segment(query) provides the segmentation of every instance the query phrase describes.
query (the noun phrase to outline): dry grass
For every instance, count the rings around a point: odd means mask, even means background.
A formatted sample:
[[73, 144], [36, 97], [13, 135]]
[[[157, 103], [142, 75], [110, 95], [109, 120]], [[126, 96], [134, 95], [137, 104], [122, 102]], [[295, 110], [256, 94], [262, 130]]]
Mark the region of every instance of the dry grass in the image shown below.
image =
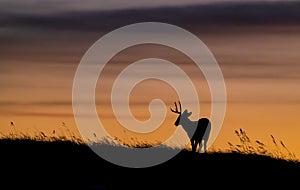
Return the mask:
[[[235, 135], [238, 137], [239, 143], [235, 144], [228, 142], [228, 148], [224, 150], [217, 150], [213, 147], [210, 147], [208, 151], [210, 153], [221, 153], [219, 152], [231, 153], [250, 154], [268, 156], [273, 158], [299, 162], [299, 160], [294, 153], [289, 150], [284, 142], [281, 140], [276, 139], [272, 134], [270, 137], [272, 142], [272, 146], [269, 146], [259, 140], [252, 140], [248, 135], [244, 129], [234, 130]], [[49, 142], [62, 142], [62, 141], [75, 143], [76, 144], [89, 144], [83, 140], [72, 133], [70, 131], [66, 126], [65, 131], [59, 135], [53, 130], [51, 134], [46, 134], [40, 131], [34, 133], [30, 135], [15, 131], [15, 126], [12, 126], [14, 130], [7, 134], [0, 133], [0, 139], [19, 140], [27, 140]], [[112, 140], [108, 138], [101, 139], [97, 144], [108, 145], [118, 147], [141, 148], [147, 148], [156, 146], [161, 144], [161, 142], [155, 141], [147, 141], [140, 139], [130, 137], [125, 134], [122, 138], [116, 137]], [[187, 148], [184, 150], [188, 151], [191, 149]], [[95, 141], [90, 143], [95, 145]], [[171, 148], [170, 146], [165, 148]]]
[[270, 135], [273, 145], [274, 146], [268, 146], [264, 143], [258, 140], [252, 140], [247, 134], [245, 130], [241, 129], [238, 130], [235, 130], [235, 133], [238, 138], [240, 143], [235, 145], [228, 141], [229, 149], [225, 151], [234, 153], [251, 154], [269, 156], [273, 158], [294, 161], [299, 161], [294, 153], [290, 151], [282, 140], [278, 140], [272, 135]]
[[0, 139], [19, 140], [30, 140], [34, 141], [53, 142], [61, 142], [63, 141], [70, 142], [78, 144], [82, 144], [84, 143], [82, 139], [76, 136], [68, 130], [67, 130], [63, 133], [61, 135], [57, 135], [55, 132], [55, 130], [52, 131], [52, 134], [47, 134], [41, 131], [35, 132], [32, 134], [26, 134], [21, 132], [17, 132], [15, 129], [14, 132], [11, 132], [7, 134], [0, 133]]

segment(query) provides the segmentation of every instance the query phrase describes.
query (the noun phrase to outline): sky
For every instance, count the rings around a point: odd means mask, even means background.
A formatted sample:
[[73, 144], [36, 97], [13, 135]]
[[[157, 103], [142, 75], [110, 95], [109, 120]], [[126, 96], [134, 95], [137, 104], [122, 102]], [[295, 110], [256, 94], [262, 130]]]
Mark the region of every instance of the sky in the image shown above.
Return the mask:
[[[267, 1], [263, 2], [233, 1], [171, 1], [167, 0], [153, 1], [83, 1], [51, 1], [47, 0], [22, 2], [21, 0], [0, 1], [0, 132], [7, 134], [15, 131], [31, 134], [43, 131], [50, 136], [53, 130], [79, 135], [72, 109], [72, 86], [77, 67], [86, 51], [100, 38], [107, 33], [120, 27], [139, 22], [161, 22], [173, 24], [191, 32], [201, 39], [214, 55], [223, 73], [227, 92], [227, 108], [224, 122], [213, 148], [227, 148], [227, 142], [237, 140], [233, 130], [241, 128], [247, 131], [251, 138], [271, 144], [270, 134], [286, 143], [288, 148], [300, 157], [300, 143], [298, 139], [300, 128], [299, 116], [300, 112], [300, 63], [300, 26], [299, 1]], [[175, 51], [163, 47], [139, 46], [120, 53], [112, 60], [99, 80], [96, 91], [97, 111], [107, 126], [114, 126], [110, 133], [124, 139], [124, 129], [117, 123], [109, 106], [109, 91], [114, 79], [124, 66], [134, 61], [147, 57], [160, 57], [175, 62], [189, 73], [196, 85], [197, 91], [201, 93], [201, 116], [208, 118], [211, 110], [209, 90], [203, 77], [193, 73], [194, 68], [187, 58]], [[169, 108], [178, 97], [168, 85], [154, 80], [139, 84], [131, 93], [132, 111], [136, 118], [143, 120], [149, 118], [148, 106], [150, 99], [160, 97]], [[177, 116], [167, 111], [166, 119], [160, 129], [148, 135], [136, 135], [127, 131], [127, 137], [165, 140], [174, 130], [173, 123]], [[10, 121], [14, 121], [15, 127], [10, 126]], [[172, 73], [166, 74], [172, 78]]]
[[[5, 0], [1, 1], [2, 6], [1, 11], [9, 13], [14, 12], [14, 13], [43, 14], [62, 12], [69, 11], [82, 11], [105, 10], [117, 10], [137, 8], [152, 8], [164, 6], [172, 7], [181, 6], [200, 4], [222, 3], [227, 2], [249, 2], [249, 0], [232, 0], [228, 1], [220, 0], [179, 0], [175, 1], [169, 0], [148, 0], [144, 1], [134, 0], [125, 0], [121, 1], [115, 0], [108, 1], [102, 0], [88, 0], [83, 3], [81, 0], [66, 0], [62, 1], [56, 0], [39, 0], [41, 1], [33, 0], [29, 0], [25, 2], [20, 0]], [[282, 0], [265, 0], [265, 2], [273, 2], [280, 1]], [[252, 2], [259, 2], [259, 0], [252, 0]]]

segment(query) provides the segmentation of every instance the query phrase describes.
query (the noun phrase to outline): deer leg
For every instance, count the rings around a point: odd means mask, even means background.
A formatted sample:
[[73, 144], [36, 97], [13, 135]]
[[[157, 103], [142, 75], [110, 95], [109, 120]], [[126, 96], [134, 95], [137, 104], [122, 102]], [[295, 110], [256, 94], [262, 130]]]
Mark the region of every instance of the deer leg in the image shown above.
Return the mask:
[[205, 142], [204, 140], [200, 142], [199, 145], [199, 152], [202, 153], [206, 153], [207, 147], [207, 145], [206, 140]]
[[198, 140], [194, 140], [194, 145], [193, 152], [197, 152], [197, 149], [199, 142]]
[[204, 153], [205, 151], [205, 146], [206, 148], [205, 144], [206, 143], [202, 140], [200, 144], [201, 149], [201, 153]]
[[204, 142], [204, 146], [203, 144], [204, 150], [203, 149], [204, 153], [206, 153], [207, 145], [205, 140]]
[[194, 139], [191, 140], [192, 152], [195, 152], [196, 150], [196, 144]]
[[201, 148], [200, 144], [201, 146], [201, 141], [199, 141], [197, 140], [195, 144], [195, 151], [197, 151], [197, 146], [198, 148], [198, 152], [200, 152]]

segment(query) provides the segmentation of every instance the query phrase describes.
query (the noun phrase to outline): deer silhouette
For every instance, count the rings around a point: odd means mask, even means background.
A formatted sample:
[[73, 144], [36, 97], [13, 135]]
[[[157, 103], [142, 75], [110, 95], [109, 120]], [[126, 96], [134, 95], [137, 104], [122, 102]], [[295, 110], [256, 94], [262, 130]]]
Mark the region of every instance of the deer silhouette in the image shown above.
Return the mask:
[[[182, 111], [181, 104], [179, 100], [179, 107], [178, 107], [176, 102], [174, 102], [175, 106], [175, 109], [170, 108], [171, 111], [179, 115], [177, 119], [173, 125], [177, 126], [181, 125], [182, 127], [186, 132], [190, 140], [193, 152], [197, 151], [198, 144], [199, 146], [199, 152], [206, 152], [208, 139], [211, 128], [211, 123], [209, 119], [207, 118], [201, 118], [197, 121], [192, 121], [188, 118], [191, 116], [192, 112], [189, 112], [186, 108], [183, 113]], [[202, 149], [203, 146], [203, 151]]]

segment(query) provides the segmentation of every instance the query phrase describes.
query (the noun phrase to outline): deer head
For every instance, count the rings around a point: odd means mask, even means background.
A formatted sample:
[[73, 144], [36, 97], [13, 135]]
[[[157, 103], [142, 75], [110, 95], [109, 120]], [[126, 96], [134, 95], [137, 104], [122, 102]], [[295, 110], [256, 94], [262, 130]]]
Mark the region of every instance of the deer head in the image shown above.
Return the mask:
[[174, 113], [179, 114], [178, 118], [177, 119], [174, 124], [176, 126], [178, 126], [180, 121], [181, 116], [182, 117], [187, 118], [193, 113], [191, 112], [189, 112], [185, 109], [183, 113], [182, 114], [182, 109], [180, 101], [178, 101], [179, 107], [178, 106], [176, 102], [174, 102], [175, 108], [175, 109], [170, 108], [170, 110]]
[[175, 103], [174, 101], [175, 109], [170, 108], [171, 111], [177, 114], [179, 114], [178, 118], [177, 119], [174, 124], [176, 126], [180, 125], [179, 124], [180, 119], [181, 115], [181, 112], [182, 110], [180, 101], [178, 101], [179, 107], [179, 111], [178, 108], [176, 101]]

